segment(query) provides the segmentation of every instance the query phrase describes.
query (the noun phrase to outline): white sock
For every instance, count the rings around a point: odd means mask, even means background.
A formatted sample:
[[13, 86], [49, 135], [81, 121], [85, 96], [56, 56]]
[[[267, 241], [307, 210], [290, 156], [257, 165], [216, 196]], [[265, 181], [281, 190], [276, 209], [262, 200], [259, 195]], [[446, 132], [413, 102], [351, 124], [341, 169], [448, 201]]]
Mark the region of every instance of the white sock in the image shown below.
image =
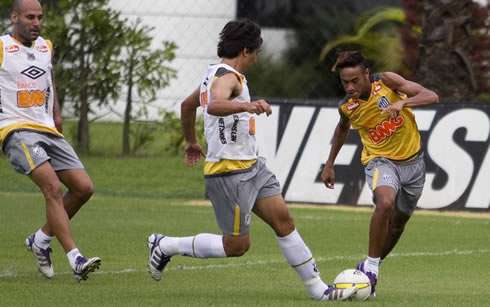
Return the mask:
[[304, 242], [296, 229], [291, 233], [284, 237], [277, 237], [281, 249], [287, 261], [294, 269], [304, 283], [312, 299], [319, 300], [323, 297], [325, 290], [329, 287], [320, 279], [320, 273], [317, 267], [314, 259], [309, 249]]
[[179, 254], [179, 250], [178, 245], [179, 239], [183, 239], [184, 238], [170, 237], [166, 236], [160, 240], [159, 246], [160, 248], [166, 255], [171, 256], [178, 254]]
[[160, 247], [163, 252], [168, 255], [171, 256], [178, 254], [198, 258], [224, 258], [226, 256], [221, 235], [202, 233], [195, 236], [189, 237], [165, 237], [160, 242]]
[[46, 235], [40, 228], [35, 234], [34, 241], [36, 245], [37, 246], [43, 249], [47, 249], [48, 248], [53, 237], [51, 236]]
[[75, 269], [75, 262], [78, 256], [82, 256], [78, 249], [79, 248], [74, 248], [66, 254], [69, 261], [70, 265], [72, 268], [73, 269]]
[[368, 256], [367, 259], [364, 264], [366, 272], [371, 272], [375, 274], [376, 274], [377, 277], [379, 277], [379, 272], [380, 258], [372, 258]]

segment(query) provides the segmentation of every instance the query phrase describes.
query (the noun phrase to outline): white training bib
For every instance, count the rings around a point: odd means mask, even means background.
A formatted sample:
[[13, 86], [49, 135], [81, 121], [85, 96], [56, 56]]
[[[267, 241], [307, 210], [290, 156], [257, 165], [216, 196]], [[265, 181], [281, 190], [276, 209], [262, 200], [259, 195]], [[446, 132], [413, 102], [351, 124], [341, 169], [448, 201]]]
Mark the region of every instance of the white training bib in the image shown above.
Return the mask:
[[5, 35], [0, 38], [3, 45], [3, 59], [0, 68], [0, 130], [8, 126], [15, 125], [22, 129], [22, 123], [32, 123], [50, 128], [54, 128], [53, 113], [53, 105], [54, 99], [51, 72], [52, 68], [51, 59], [52, 55], [47, 43], [43, 38], [38, 37], [31, 47], [27, 47], [15, 40], [9, 35]]
[[242, 87], [241, 93], [231, 101], [242, 103], [250, 103], [250, 96], [245, 76], [241, 74], [229, 65], [221, 64], [210, 65], [206, 76], [201, 84], [200, 93], [200, 103], [204, 110], [204, 133], [208, 144], [206, 162], [218, 162], [222, 159], [233, 160], [252, 160], [257, 158], [256, 150], [255, 129], [255, 120], [253, 114], [246, 112], [238, 113], [226, 116], [215, 116], [207, 113], [208, 101], [210, 101], [213, 81], [227, 73], [232, 73], [236, 75]]

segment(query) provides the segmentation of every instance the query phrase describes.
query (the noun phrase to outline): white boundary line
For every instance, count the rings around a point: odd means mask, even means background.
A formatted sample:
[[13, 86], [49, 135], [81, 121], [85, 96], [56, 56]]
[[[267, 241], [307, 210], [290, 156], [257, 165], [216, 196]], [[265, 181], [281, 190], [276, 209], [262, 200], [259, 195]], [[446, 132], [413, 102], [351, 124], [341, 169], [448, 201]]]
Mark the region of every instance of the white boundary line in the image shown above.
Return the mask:
[[[311, 209], [325, 210], [344, 211], [367, 212], [373, 212], [374, 208], [374, 205], [345, 205], [323, 204], [302, 203], [288, 202], [287, 203], [288, 208]], [[490, 219], [490, 211], [483, 211], [453, 210], [422, 209], [418, 208], [414, 213], [414, 215], [425, 215], [444, 216], [466, 218], [477, 218]], [[184, 205], [191, 206], [211, 206], [211, 202], [208, 200], [190, 200], [184, 202]]]
[[[245, 261], [238, 263], [217, 264], [197, 265], [180, 265], [167, 268], [168, 271], [191, 270], [204, 270], [225, 269], [239, 267], [249, 267], [281, 263], [285, 263], [284, 259], [276, 260]], [[389, 258], [408, 257], [422, 257], [455, 256], [479, 254], [490, 254], [490, 249], [464, 250], [459, 250], [455, 249], [451, 250], [438, 252], [426, 252], [394, 253], [390, 254]], [[357, 260], [362, 259], [366, 255], [359, 255], [355, 256], [343, 256], [321, 257], [315, 258], [317, 262], [327, 262], [341, 260]], [[29, 276], [33, 274], [18, 274], [15, 272], [18, 265], [14, 264], [0, 273], [0, 278], [11, 278]], [[110, 275], [147, 272], [147, 270], [135, 269], [131, 268], [117, 271], [99, 271], [93, 273], [95, 274]], [[65, 272], [56, 272], [56, 275], [74, 274], [71, 272], [63, 271]]]

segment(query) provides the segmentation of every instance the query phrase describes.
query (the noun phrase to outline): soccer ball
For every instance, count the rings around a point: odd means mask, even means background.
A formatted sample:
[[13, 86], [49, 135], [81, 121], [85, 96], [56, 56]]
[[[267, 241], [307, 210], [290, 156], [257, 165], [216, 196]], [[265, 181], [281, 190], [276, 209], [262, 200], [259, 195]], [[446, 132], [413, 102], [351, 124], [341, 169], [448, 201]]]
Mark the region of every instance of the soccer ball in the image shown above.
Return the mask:
[[357, 300], [362, 301], [366, 300], [370, 297], [371, 291], [371, 286], [369, 278], [362, 272], [358, 270], [352, 269], [348, 269], [343, 271], [337, 275], [334, 281], [334, 285], [338, 288], [347, 288], [355, 286], [359, 290], [352, 296], [352, 300]]

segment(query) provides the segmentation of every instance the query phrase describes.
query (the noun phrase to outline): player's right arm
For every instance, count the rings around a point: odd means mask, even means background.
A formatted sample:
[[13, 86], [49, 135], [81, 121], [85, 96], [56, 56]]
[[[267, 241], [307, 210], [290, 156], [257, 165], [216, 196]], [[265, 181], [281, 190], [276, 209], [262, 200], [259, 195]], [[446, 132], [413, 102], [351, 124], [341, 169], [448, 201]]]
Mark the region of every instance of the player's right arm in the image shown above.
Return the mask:
[[350, 121], [344, 114], [341, 109], [341, 107], [339, 104], [339, 110], [340, 118], [335, 130], [328, 159], [327, 160], [321, 175], [322, 180], [327, 188], [334, 189], [335, 175], [334, 168], [333, 168], [335, 160], [347, 137], [349, 132], [350, 125]]
[[199, 87], [194, 91], [182, 102], [181, 107], [181, 123], [184, 135], [185, 143], [185, 161], [186, 165], [191, 166], [195, 164], [200, 160], [201, 156], [205, 156], [204, 152], [197, 140], [195, 132], [196, 111], [200, 104], [199, 99], [200, 91]]
[[216, 116], [225, 116], [237, 113], [247, 112], [259, 115], [263, 113], [270, 115], [272, 111], [270, 106], [264, 99], [257, 100], [250, 103], [242, 103], [231, 100], [240, 94], [242, 85], [234, 73], [227, 73], [215, 80], [212, 85], [210, 100], [207, 109], [208, 114]]

